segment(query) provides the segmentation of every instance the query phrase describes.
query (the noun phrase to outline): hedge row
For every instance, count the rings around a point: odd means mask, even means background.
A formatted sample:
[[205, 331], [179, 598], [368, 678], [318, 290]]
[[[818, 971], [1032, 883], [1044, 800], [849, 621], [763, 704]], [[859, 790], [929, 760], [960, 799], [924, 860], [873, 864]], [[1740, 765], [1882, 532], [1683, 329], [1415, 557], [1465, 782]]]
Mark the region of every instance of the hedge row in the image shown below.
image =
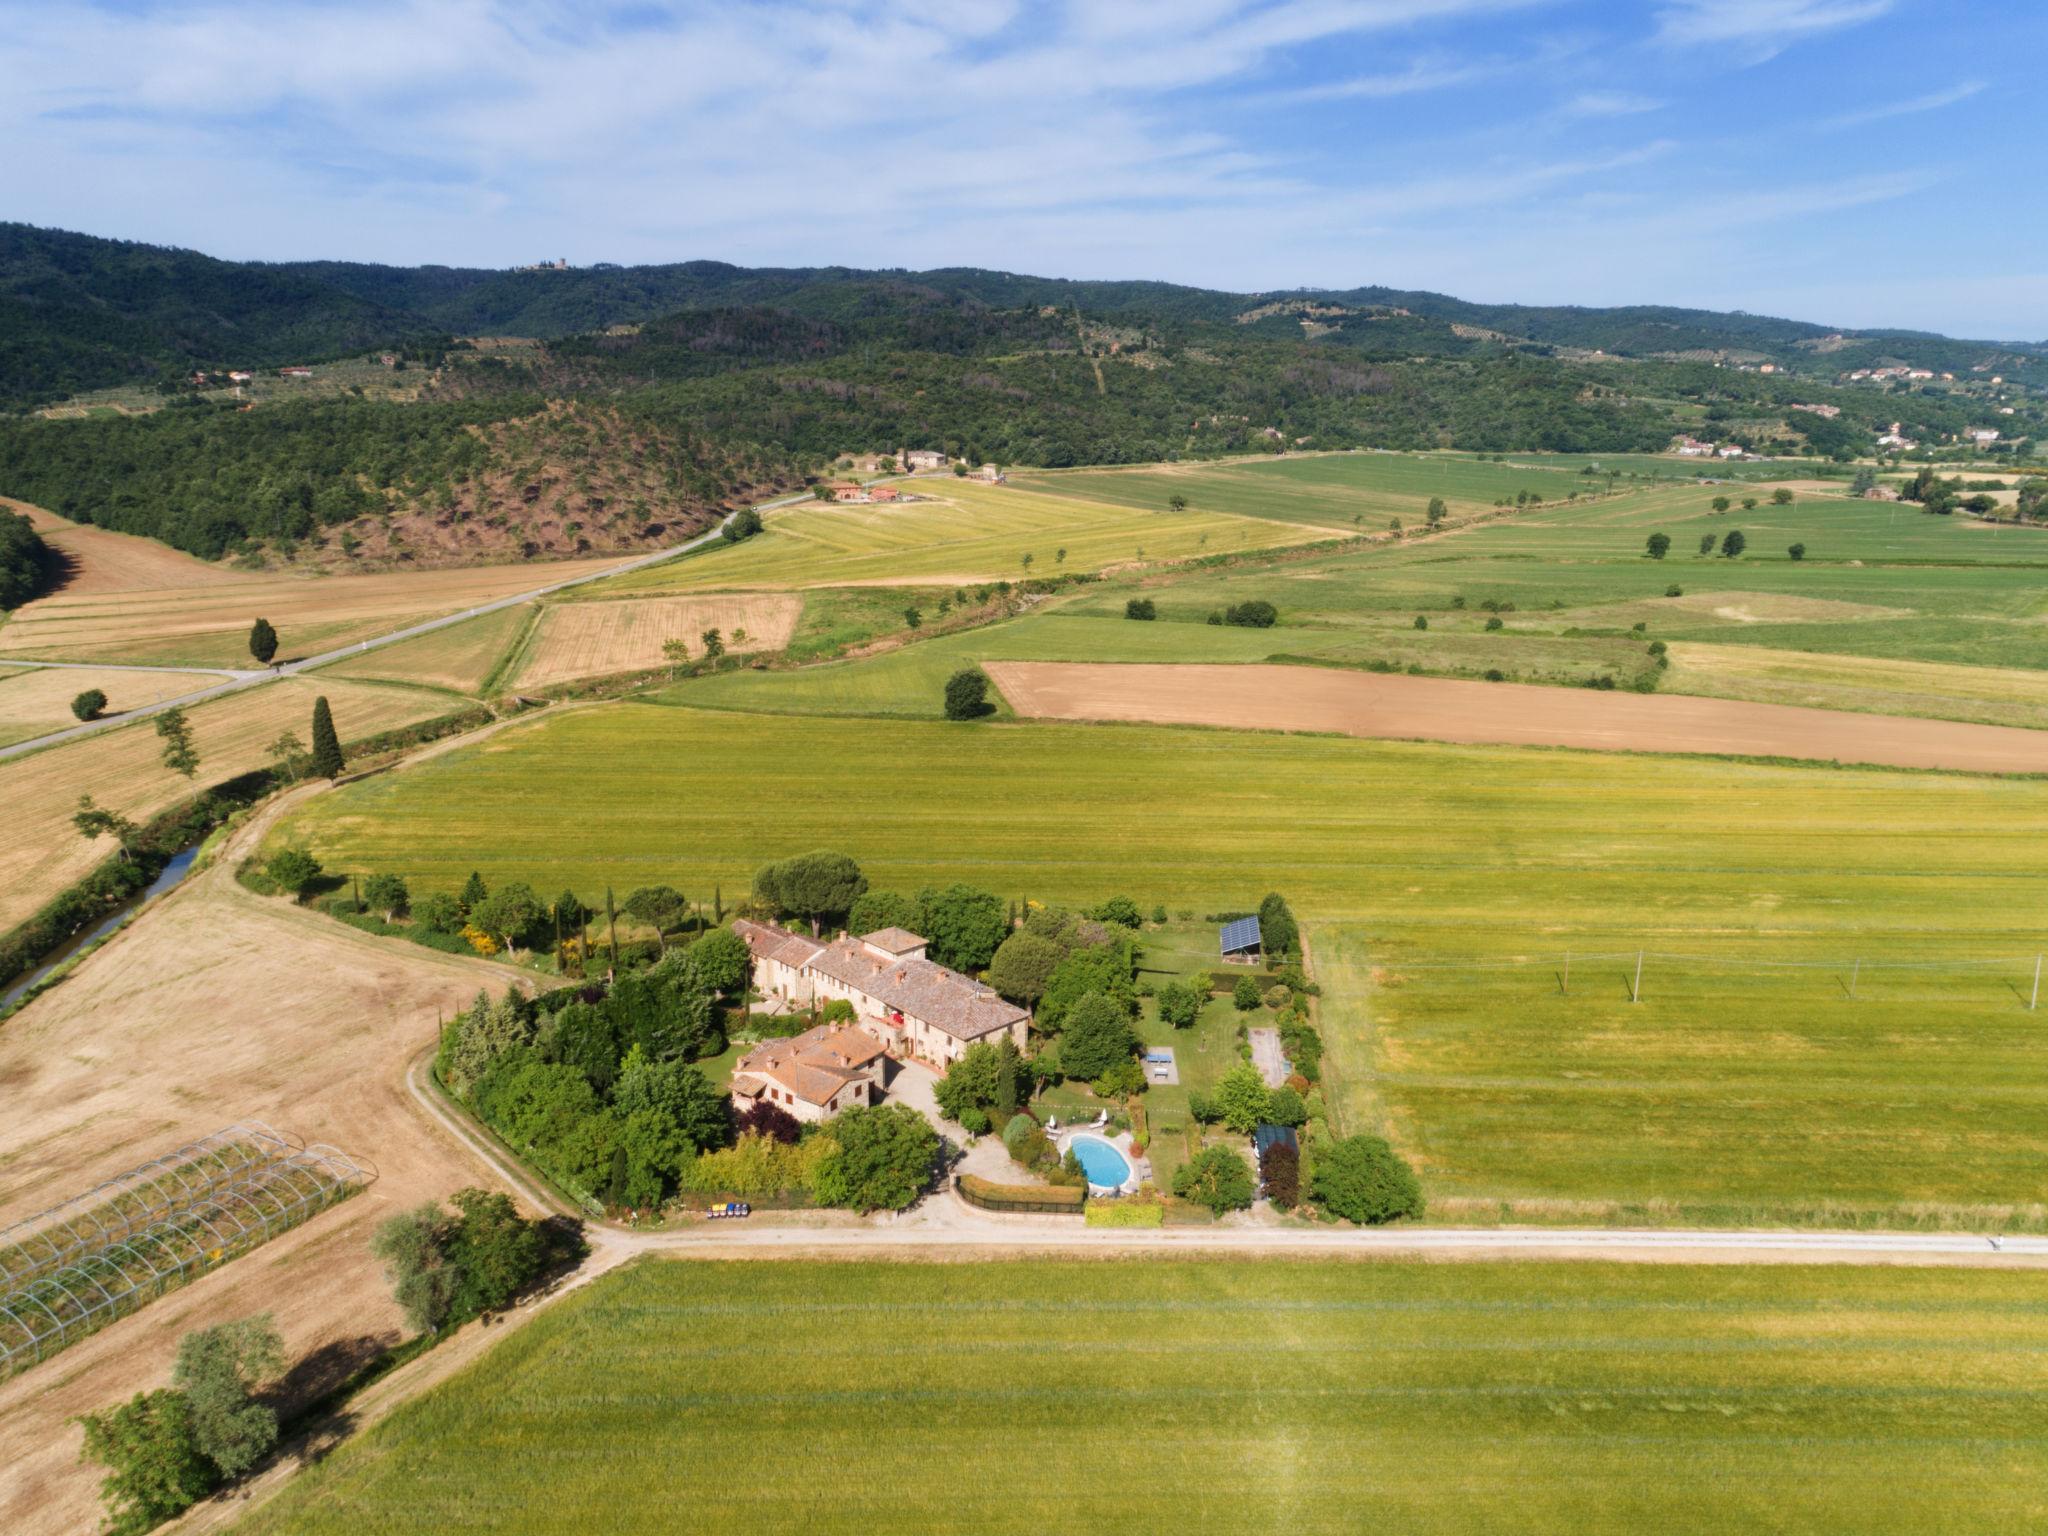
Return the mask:
[[975, 1175], [962, 1175], [955, 1180], [956, 1191], [971, 1204], [990, 1211], [1058, 1214], [1079, 1213], [1084, 1209], [1087, 1193], [1085, 1186], [1023, 1186], [998, 1184]]

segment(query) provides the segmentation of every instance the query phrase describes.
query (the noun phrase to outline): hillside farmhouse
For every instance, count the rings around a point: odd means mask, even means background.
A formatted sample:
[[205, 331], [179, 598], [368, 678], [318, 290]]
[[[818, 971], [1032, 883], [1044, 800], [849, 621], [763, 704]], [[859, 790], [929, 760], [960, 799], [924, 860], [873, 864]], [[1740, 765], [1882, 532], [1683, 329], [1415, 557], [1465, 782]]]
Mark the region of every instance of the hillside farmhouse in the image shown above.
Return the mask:
[[907, 450], [901, 457], [905, 467], [912, 470], [945, 468], [949, 461], [948, 456], [939, 450]]
[[801, 1007], [842, 999], [856, 1010], [856, 1026], [894, 1060], [920, 1062], [942, 1072], [972, 1044], [1008, 1036], [1020, 1049], [1025, 1045], [1029, 1014], [982, 984], [926, 958], [926, 939], [896, 927], [860, 936], [844, 935], [826, 944], [772, 925], [739, 919], [732, 925], [753, 956], [753, 986], [763, 994]]

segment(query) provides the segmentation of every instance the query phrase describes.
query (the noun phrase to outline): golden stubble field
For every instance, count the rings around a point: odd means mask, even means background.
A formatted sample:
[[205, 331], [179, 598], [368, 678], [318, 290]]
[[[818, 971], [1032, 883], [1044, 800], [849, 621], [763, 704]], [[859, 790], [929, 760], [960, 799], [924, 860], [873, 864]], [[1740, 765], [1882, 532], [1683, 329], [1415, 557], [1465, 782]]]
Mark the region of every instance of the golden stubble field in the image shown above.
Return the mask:
[[[148, 571], [99, 565], [98, 545], [84, 551], [79, 578], [18, 609], [0, 632], [0, 653], [66, 662], [136, 662], [161, 666], [251, 666], [247, 634], [256, 618], [267, 618], [279, 633], [281, 662], [537, 588], [617, 565], [618, 559], [574, 559], [538, 565], [478, 565], [433, 571], [387, 571], [373, 575], [301, 575], [223, 571], [156, 544], [151, 548], [179, 562], [193, 580], [143, 580]], [[123, 542], [128, 536], [80, 529]]]
[[801, 611], [801, 600], [789, 594], [743, 593], [700, 597], [571, 602], [546, 606], [513, 681], [515, 686], [537, 688], [585, 677], [658, 667], [667, 660], [663, 646], [672, 639], [684, 642], [691, 658], [704, 655], [703, 633], [716, 628], [728, 653], [779, 650], [787, 645]]
[[[98, 804], [139, 823], [204, 787], [269, 764], [266, 747], [286, 730], [308, 743], [313, 700], [325, 694], [344, 743], [450, 712], [452, 700], [423, 690], [343, 680], [293, 677], [195, 705], [187, 714], [202, 767], [190, 781], [161, 765], [162, 743], [148, 720], [68, 742], [0, 764], [0, 793], [10, 810], [0, 834], [0, 929], [19, 923], [113, 851], [107, 839], [89, 845], [70, 825], [81, 793], [90, 792]], [[20, 679], [0, 682], [1, 691]]]
[[64, 667], [24, 669], [10, 676], [0, 676], [0, 745], [6, 745], [64, 729], [77, 723], [71, 707], [75, 697], [92, 688], [104, 692], [108, 701], [102, 714], [111, 717], [220, 683], [219, 675], [205, 673]]
[[[336, 1364], [399, 1341], [403, 1322], [367, 1245], [375, 1225], [394, 1212], [490, 1178], [412, 1102], [403, 1077], [410, 1058], [434, 1039], [438, 1018], [515, 976], [503, 967], [371, 936], [236, 885], [226, 857], [92, 955], [74, 975], [0, 1028], [0, 1224], [19, 1219], [197, 1136], [252, 1117], [375, 1163], [379, 1177], [361, 1194], [0, 1385], [0, 1528], [13, 1536], [56, 1536], [95, 1528], [99, 1469], [81, 1465], [74, 1417], [166, 1383], [178, 1340], [185, 1330], [270, 1311], [294, 1364], [323, 1349]], [[252, 824], [234, 853], [253, 845], [261, 824]]]

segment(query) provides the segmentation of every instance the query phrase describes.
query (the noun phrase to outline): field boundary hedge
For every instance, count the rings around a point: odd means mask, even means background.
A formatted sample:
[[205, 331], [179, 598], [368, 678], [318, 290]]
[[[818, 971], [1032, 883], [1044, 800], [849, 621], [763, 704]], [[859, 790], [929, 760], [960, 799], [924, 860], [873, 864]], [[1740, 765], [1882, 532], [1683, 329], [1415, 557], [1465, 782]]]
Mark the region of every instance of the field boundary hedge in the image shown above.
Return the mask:
[[953, 1189], [969, 1204], [984, 1210], [1000, 1213], [1028, 1213], [1074, 1215], [1083, 1213], [1087, 1197], [1085, 1188], [1078, 1186], [1022, 1186], [998, 1184], [976, 1175], [957, 1175]]

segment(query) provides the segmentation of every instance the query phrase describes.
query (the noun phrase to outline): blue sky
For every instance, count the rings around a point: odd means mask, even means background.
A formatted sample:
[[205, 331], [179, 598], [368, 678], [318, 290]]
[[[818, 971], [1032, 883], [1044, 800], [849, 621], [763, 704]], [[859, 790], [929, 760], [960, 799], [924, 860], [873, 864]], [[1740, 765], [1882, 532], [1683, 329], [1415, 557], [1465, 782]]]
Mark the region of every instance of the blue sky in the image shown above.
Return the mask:
[[251, 258], [333, 257], [496, 266], [537, 259], [989, 267], [1075, 277], [1152, 277], [1244, 290], [1385, 283], [1492, 301], [1689, 304], [2003, 338], [2048, 338], [2048, 211], [2037, 169], [2048, 5], [1918, 0], [1138, 0], [1064, 5], [948, 0], [593, 5], [543, 0], [0, 1], [0, 216]]

